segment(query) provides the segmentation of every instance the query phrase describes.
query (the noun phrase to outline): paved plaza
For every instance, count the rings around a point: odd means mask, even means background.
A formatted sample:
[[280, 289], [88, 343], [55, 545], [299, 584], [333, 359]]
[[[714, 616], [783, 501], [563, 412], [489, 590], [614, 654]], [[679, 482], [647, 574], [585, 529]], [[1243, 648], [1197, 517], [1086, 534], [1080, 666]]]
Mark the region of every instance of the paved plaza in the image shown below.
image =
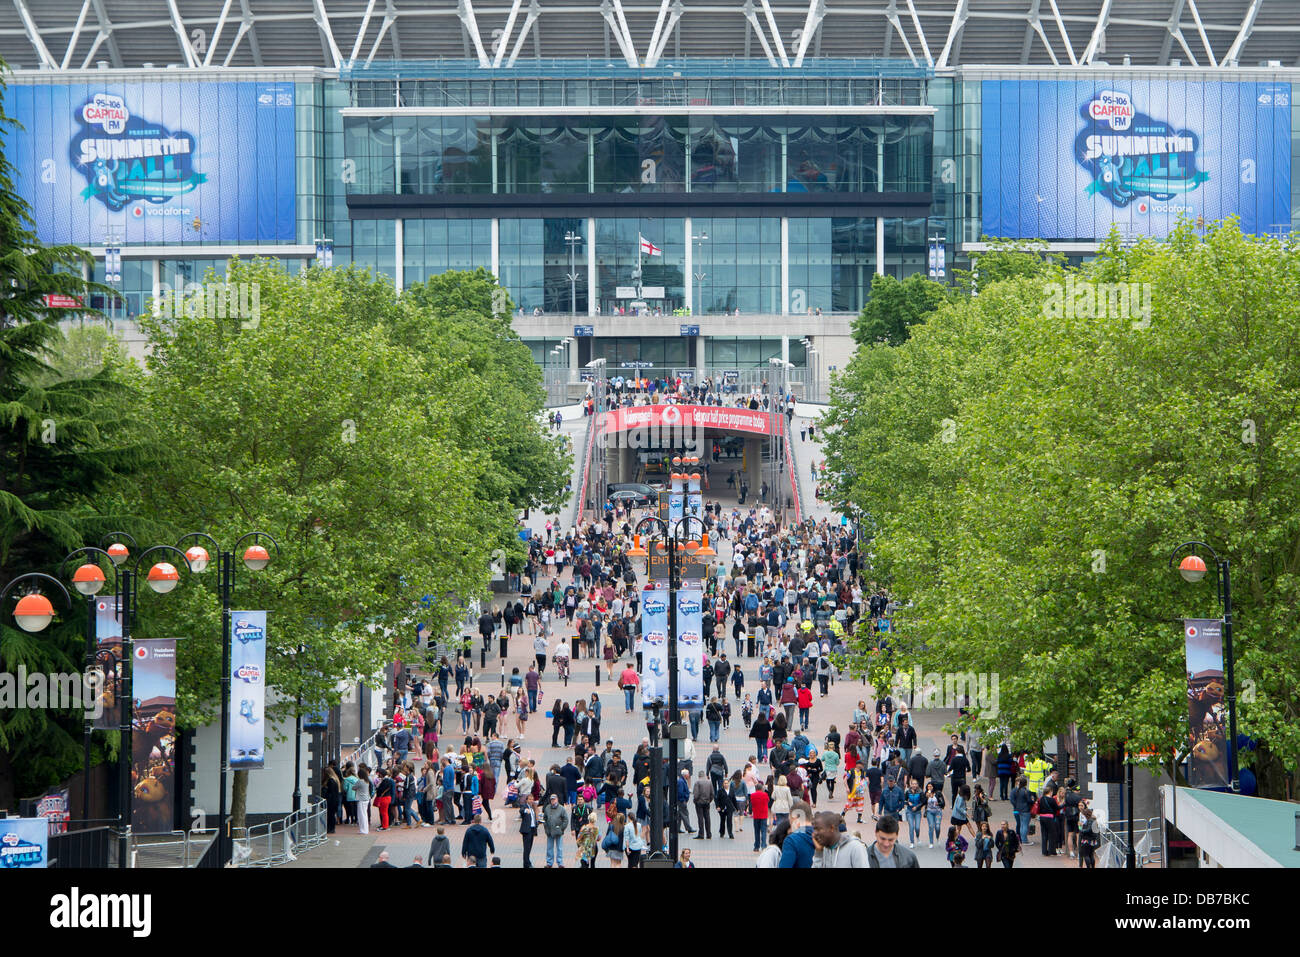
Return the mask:
[[[550, 747], [551, 722], [543, 715], [557, 698], [570, 703], [597, 693], [602, 703], [601, 739], [613, 741], [629, 762], [638, 744], [647, 737], [640, 701], [632, 713], [625, 713], [623, 696], [617, 687], [617, 676], [630, 658], [616, 662], [611, 680], [604, 663], [588, 658], [573, 660], [568, 686], [556, 680], [551, 662], [543, 675], [538, 712], [528, 723], [522, 749], [523, 759], [534, 759], [543, 773], [553, 764], [563, 764], [573, 750]], [[340, 826], [329, 843], [305, 856], [291, 866], [314, 867], [367, 866], [387, 849], [392, 863], [405, 867], [417, 853], [425, 860], [436, 829], [396, 827], [380, 832], [373, 823], [369, 835], [360, 835], [354, 826]], [[875, 695], [863, 680], [836, 676], [826, 697], [813, 697], [808, 738], [820, 745], [832, 724], [844, 735], [859, 700], [871, 707]], [[689, 848], [698, 867], [751, 867], [754, 863], [752, 821], [738, 816], [734, 839], [718, 836], [716, 810], [712, 810], [713, 837], [707, 839], [682, 832], [679, 847]], [[505, 867], [520, 867], [523, 863], [518, 811], [505, 807], [502, 787], [492, 806], [492, 818], [483, 822], [492, 832], [497, 854]], [[740, 717], [739, 701], [729, 683], [733, 712], [730, 726], [722, 731], [719, 746], [730, 772], [743, 768], [756, 751]], [[957, 720], [955, 710], [913, 710], [913, 718], [923, 754], [947, 747], [949, 736], [943, 725]], [[532, 634], [510, 640], [504, 675], [517, 666], [523, 674], [533, 661]], [[759, 658], [738, 656], [727, 627], [725, 647], [729, 660], [745, 669], [745, 692], [757, 692]], [[796, 416], [794, 432], [796, 462], [807, 480], [810, 460], [821, 460], [820, 443], [798, 439], [801, 418]], [[1037, 841], [1017, 858], [1017, 867], [1073, 866], [1069, 858], [1045, 858]], [[500, 658], [490, 654], [486, 671], [477, 670], [472, 682], [496, 690], [504, 674]], [[842, 771], [832, 799], [821, 784], [815, 810], [843, 811], [845, 788]], [[948, 867], [941, 841], [931, 850], [923, 840], [915, 848], [922, 867]], [[698, 739], [694, 743], [694, 769], [701, 770], [710, 751], [707, 722], [701, 721]], [[455, 742], [461, 737], [457, 706], [448, 707], [444, 742]], [[446, 827], [456, 866], [461, 866], [460, 849], [465, 825]], [[874, 836], [870, 812], [859, 825], [851, 814], [848, 828], [870, 843]], [[813, 501], [811, 485], [805, 484], [805, 499], [817, 520], [832, 517], [829, 509]], [[1011, 817], [1009, 802], [993, 800], [991, 826]], [[705, 499], [734, 505], [734, 496], [716, 482]], [[576, 867], [576, 842], [570, 832], [564, 841], [565, 867]], [[580, 416], [565, 422], [565, 431], [575, 437], [579, 450], [585, 421]], [[531, 851], [534, 867], [545, 862], [545, 838], [540, 833]], [[527, 524], [543, 535], [546, 516], [535, 511]], [[731, 542], [716, 542], [721, 556], [731, 558]], [[514, 731], [513, 718], [503, 722], [507, 731]], [[610, 866], [602, 853], [596, 866]], [[572, 573], [566, 569], [562, 584], [569, 583]], [[697, 820], [693, 806], [689, 816], [694, 827]], [[967, 865], [973, 866], [973, 851]]]

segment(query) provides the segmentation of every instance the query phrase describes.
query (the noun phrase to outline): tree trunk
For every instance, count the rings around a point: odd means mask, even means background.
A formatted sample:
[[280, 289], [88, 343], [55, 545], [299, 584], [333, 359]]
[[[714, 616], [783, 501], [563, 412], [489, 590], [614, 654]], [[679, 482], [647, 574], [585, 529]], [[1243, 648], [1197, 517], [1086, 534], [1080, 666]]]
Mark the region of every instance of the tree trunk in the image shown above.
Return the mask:
[[232, 833], [238, 829], [245, 827], [246, 815], [246, 805], [248, 778], [248, 769], [236, 769], [233, 775], [230, 817], [230, 825]]

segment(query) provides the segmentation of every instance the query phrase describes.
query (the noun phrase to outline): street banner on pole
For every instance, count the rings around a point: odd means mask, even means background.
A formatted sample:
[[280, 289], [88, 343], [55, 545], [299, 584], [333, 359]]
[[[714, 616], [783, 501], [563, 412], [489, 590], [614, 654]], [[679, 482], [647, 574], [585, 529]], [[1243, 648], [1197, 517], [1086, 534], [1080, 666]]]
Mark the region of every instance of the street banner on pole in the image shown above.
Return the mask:
[[1188, 782], [1191, 787], [1224, 788], [1229, 785], [1229, 751], [1225, 733], [1227, 714], [1226, 708], [1222, 635], [1222, 619], [1184, 619], [1184, 626], [1189, 716], [1188, 744], [1190, 749], [1188, 768]]
[[702, 626], [703, 593], [700, 587], [687, 587], [677, 590], [678, 678], [678, 690], [679, 708], [689, 711], [702, 710], [704, 692], [702, 678], [703, 657]]
[[98, 598], [95, 603], [96, 625], [96, 668], [104, 676], [98, 685], [103, 706], [93, 725], [94, 730], [116, 730], [120, 728], [121, 705], [118, 696], [122, 673], [121, 657], [123, 652], [121, 623], [118, 617], [118, 596], [111, 595]]
[[231, 616], [231, 698], [229, 738], [229, 766], [238, 769], [259, 769], [264, 767], [264, 711], [265, 697], [266, 611], [234, 611]]
[[176, 639], [135, 639], [133, 643], [134, 660], [132, 682], [136, 703], [133, 714], [132, 759], [132, 828], [145, 834], [169, 833], [175, 829], [174, 810], [174, 761], [176, 697]]
[[641, 677], [642, 704], [650, 708], [656, 697], [661, 696], [667, 701], [669, 687], [668, 674], [668, 590], [648, 587], [643, 590], [641, 606], [643, 662]]

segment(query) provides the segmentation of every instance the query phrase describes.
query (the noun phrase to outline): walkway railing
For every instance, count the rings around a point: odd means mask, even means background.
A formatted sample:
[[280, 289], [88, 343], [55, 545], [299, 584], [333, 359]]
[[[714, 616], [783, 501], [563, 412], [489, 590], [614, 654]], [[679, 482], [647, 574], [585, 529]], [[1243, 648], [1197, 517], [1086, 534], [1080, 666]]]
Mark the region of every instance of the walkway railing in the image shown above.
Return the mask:
[[245, 828], [232, 829], [233, 862], [239, 867], [267, 867], [287, 863], [296, 859], [299, 854], [325, 843], [327, 835], [326, 802], [319, 798], [310, 798], [308, 807], [292, 813], [281, 819]]

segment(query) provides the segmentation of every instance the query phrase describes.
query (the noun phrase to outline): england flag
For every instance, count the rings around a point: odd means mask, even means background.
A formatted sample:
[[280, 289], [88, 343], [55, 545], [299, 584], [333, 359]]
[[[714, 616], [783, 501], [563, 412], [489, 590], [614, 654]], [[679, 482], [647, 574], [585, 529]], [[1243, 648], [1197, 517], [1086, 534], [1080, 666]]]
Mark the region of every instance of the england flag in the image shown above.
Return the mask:
[[640, 252], [645, 255], [654, 256], [662, 255], [662, 250], [639, 234]]

